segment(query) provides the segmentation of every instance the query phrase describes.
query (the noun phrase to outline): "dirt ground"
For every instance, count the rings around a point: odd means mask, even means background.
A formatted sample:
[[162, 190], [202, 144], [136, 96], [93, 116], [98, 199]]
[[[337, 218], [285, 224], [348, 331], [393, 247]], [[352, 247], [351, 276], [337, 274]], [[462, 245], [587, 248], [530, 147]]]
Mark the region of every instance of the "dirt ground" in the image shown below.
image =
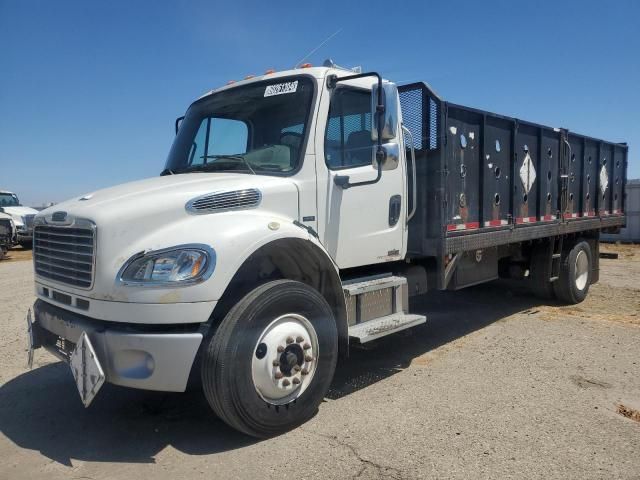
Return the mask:
[[16, 246], [9, 250], [5, 258], [0, 260], [0, 264], [5, 263], [23, 261], [27, 260], [30, 261], [32, 260], [32, 249], [26, 249], [20, 246]]
[[391, 336], [365, 348], [352, 348], [350, 359], [339, 364], [330, 393], [315, 418], [301, 428], [275, 439], [259, 441], [239, 435], [214, 417], [200, 393], [171, 394], [137, 391], [106, 385], [88, 410], [83, 409], [67, 366], [39, 349], [32, 371], [26, 369], [24, 315], [34, 296], [30, 261], [0, 262], [0, 464], [0, 479], [74, 478], [78, 479], [275, 478], [282, 479], [405, 478], [513, 478], [640, 479], [640, 247], [608, 245], [601, 250], [619, 253], [619, 259], [602, 259], [600, 283], [592, 286], [587, 300], [578, 306], [544, 305], [518, 285], [499, 281], [458, 292], [435, 292], [418, 300], [414, 306], [429, 317], [426, 324], [406, 333]]

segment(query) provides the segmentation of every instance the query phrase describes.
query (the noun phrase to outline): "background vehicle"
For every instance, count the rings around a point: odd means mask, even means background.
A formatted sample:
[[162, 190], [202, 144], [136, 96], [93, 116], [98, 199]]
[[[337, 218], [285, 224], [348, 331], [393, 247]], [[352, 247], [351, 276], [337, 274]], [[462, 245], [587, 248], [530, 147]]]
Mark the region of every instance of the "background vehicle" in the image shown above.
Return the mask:
[[4, 258], [7, 252], [16, 241], [16, 233], [15, 226], [12, 219], [10, 215], [4, 213], [0, 213], [0, 259]]
[[84, 404], [88, 406], [104, 381], [137, 388], [182, 392], [190, 375], [200, 375], [206, 397], [215, 413], [236, 429], [258, 437], [277, 435], [312, 417], [329, 386], [339, 356], [347, 357], [349, 342], [367, 342], [427, 321], [423, 313], [411, 313], [408, 298], [435, 289], [457, 289], [505, 276], [526, 279], [538, 295], [571, 303], [581, 302], [598, 276], [599, 232], [624, 226], [624, 188], [628, 147], [445, 102], [422, 82], [398, 88], [375, 73], [356, 73], [331, 65], [267, 74], [212, 91], [197, 100], [176, 123], [177, 135], [161, 176], [100, 191], [64, 202], [42, 212], [35, 218], [34, 255], [37, 301], [28, 324], [35, 347], [42, 346], [70, 362]]
[[13, 219], [17, 232], [17, 242], [24, 247], [29, 248], [31, 247], [33, 235], [33, 220], [38, 211], [32, 208], [21, 205], [16, 194], [12, 192], [0, 190], [0, 211], [10, 215]]

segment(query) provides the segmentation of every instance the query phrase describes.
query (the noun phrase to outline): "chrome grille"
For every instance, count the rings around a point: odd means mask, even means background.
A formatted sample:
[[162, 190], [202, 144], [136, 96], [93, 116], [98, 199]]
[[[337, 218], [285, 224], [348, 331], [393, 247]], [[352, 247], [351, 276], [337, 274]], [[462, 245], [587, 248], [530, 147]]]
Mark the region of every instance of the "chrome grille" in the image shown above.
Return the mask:
[[197, 197], [189, 201], [186, 205], [186, 209], [194, 213], [209, 213], [232, 210], [251, 208], [258, 206], [261, 201], [261, 192], [254, 188], [212, 193]]
[[95, 231], [93, 227], [68, 226], [36, 225], [34, 232], [34, 238], [33, 249], [35, 273], [39, 276], [77, 287], [82, 288], [90, 288], [93, 282], [95, 251]]

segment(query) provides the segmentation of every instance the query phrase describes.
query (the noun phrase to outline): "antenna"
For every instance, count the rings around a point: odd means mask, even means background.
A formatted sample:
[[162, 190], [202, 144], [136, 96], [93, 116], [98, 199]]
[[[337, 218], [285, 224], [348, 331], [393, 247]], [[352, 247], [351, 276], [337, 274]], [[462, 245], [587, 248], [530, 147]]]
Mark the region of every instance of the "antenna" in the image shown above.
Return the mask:
[[308, 53], [298, 62], [296, 64], [293, 68], [298, 68], [306, 59], [312, 55], [324, 45], [343, 30], [341, 27], [340, 29], [339, 29], [329, 36], [316, 47], [313, 49]]

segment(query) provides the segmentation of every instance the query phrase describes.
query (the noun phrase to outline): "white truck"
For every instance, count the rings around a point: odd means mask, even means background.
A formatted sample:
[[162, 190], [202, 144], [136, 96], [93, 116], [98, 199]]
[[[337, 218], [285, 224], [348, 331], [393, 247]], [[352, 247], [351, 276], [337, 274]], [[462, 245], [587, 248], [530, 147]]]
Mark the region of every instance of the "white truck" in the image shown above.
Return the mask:
[[367, 342], [425, 322], [425, 314], [410, 312], [409, 297], [434, 289], [456, 289], [504, 276], [526, 279], [540, 295], [572, 303], [581, 301], [597, 278], [598, 236], [601, 229], [615, 230], [624, 224], [623, 191], [627, 147], [443, 102], [425, 83], [398, 87], [374, 73], [357, 73], [330, 64], [256, 76], [212, 91], [195, 101], [176, 123], [176, 137], [161, 176], [86, 194], [43, 211], [35, 218], [34, 261], [37, 300], [27, 317], [30, 341], [29, 356], [41, 345], [69, 363], [84, 405], [89, 405], [104, 382], [140, 389], [183, 392], [190, 378], [200, 379], [205, 395], [214, 412], [232, 427], [255, 437], [270, 437], [300, 425], [315, 413], [329, 387], [338, 359], [348, 357], [349, 342]]
[[15, 193], [4, 190], [0, 190], [0, 213], [8, 214], [12, 217], [16, 230], [16, 242], [26, 248], [31, 247], [33, 234], [33, 220], [38, 211], [32, 208], [21, 205], [20, 201]]

